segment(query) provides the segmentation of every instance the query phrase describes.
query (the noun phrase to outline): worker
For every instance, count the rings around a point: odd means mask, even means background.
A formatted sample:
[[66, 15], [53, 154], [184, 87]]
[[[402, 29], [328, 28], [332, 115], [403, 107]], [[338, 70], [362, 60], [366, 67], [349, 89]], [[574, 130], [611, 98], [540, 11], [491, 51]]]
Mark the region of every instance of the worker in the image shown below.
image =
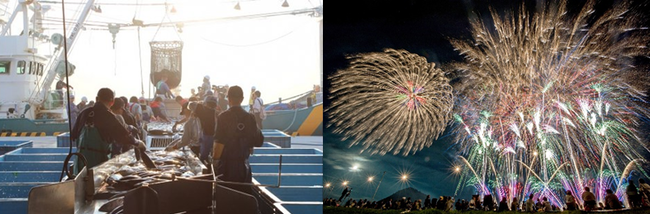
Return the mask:
[[183, 112], [187, 111], [187, 106], [189, 101], [187, 99], [183, 99], [183, 97], [179, 95], [175, 97], [175, 101], [181, 106], [181, 115], [183, 115]]
[[88, 102], [87, 97], [83, 96], [81, 99], [81, 101], [78, 105], [77, 103], [77, 108], [80, 112], [81, 111], [88, 105]]
[[62, 106], [63, 106], [64, 100], [64, 94], [63, 89], [66, 88], [66, 90], [74, 89], [73, 87], [65, 83], [64, 81], [60, 80], [56, 83], [55, 87], [56, 91], [57, 92], [59, 96], [58, 100], [61, 105]]
[[69, 121], [71, 125], [70, 127], [74, 127], [75, 123], [81, 109], [78, 109], [76, 105], [74, 104], [75, 98], [75, 96], [71, 94], [69, 96], [68, 105]]
[[156, 96], [158, 97], [155, 97], [153, 102], [150, 103], [150, 107], [151, 107], [154, 118], [155, 118], [160, 121], [166, 122], [170, 122], [170, 121], [167, 117], [166, 112], [166, 108], [164, 104], [163, 100], [160, 96]]
[[123, 117], [126, 124], [129, 125], [136, 127], [138, 127], [138, 125], [135, 117], [127, 107], [128, 107], [127, 104], [129, 103], [127, 98], [123, 96], [118, 98], [122, 100], [123, 106], [122, 104], [123, 111], [121, 111]]
[[217, 116], [220, 112], [217, 105], [217, 99], [209, 93], [207, 93], [203, 105], [197, 106], [194, 113], [200, 120], [203, 133], [201, 137], [201, 152], [199, 159], [204, 162], [209, 161], [209, 156], [212, 151], [212, 148], [214, 140], [214, 136], [216, 120]]
[[126, 105], [126, 107], [132, 115], [133, 115], [137, 125], [136, 127], [141, 127], [142, 125], [142, 110], [137, 97], [135, 96], [133, 96], [129, 98], [129, 102], [127, 107]]
[[190, 114], [195, 110], [190, 111], [188, 105], [190, 102], [199, 100], [195, 97], [191, 97], [187, 100], [183, 99], [180, 95], [175, 97], [176, 101], [176, 102], [180, 104], [181, 106], [181, 110], [180, 114], [182, 119], [178, 121], [176, 121], [172, 127], [172, 132], [176, 132], [176, 128], [178, 124], [183, 124], [188, 121], [189, 118], [190, 120]]
[[144, 97], [140, 97], [138, 101], [139, 101], [142, 111], [142, 118], [143, 124], [148, 123], [151, 121], [151, 117], [153, 117], [153, 112], [152, 108], [148, 105], [146, 100]]
[[[191, 150], [196, 154], [194, 155], [200, 156], [200, 139], [202, 136], [202, 132], [200, 120], [199, 120], [194, 113], [196, 109], [200, 104], [196, 102], [190, 102], [187, 106], [187, 112], [190, 112], [188, 120], [183, 125], [183, 133], [182, 138], [173, 140], [166, 148], [165, 151], [171, 151], [176, 150], [185, 146], [189, 145]], [[175, 129], [175, 125], [173, 129]]]
[[256, 90], [256, 88], [254, 85], [251, 89], [249, 99], [249, 112], [252, 112], [253, 111], [253, 107], [255, 98], [255, 95], [254, 94]]
[[[121, 99], [114, 99], [114, 101], [111, 107], [110, 106], [110, 110], [115, 116], [115, 117], [120, 124], [121, 125], [128, 130], [129, 130], [127, 123], [126, 123], [123, 114], [124, 116], [124, 108], [125, 104], [123, 100]], [[130, 149], [130, 146], [123, 146], [119, 144], [116, 144], [111, 142], [111, 157], [114, 157], [127, 151]]]
[[241, 104], [244, 98], [242, 89], [238, 86], [231, 86], [228, 91], [228, 95], [229, 109], [225, 111], [218, 116], [216, 129], [214, 137], [213, 164], [217, 175], [222, 175], [219, 179], [227, 181], [252, 183], [252, 177], [250, 165], [248, 159], [250, 155], [253, 151], [253, 147], [260, 147], [263, 143], [263, 136], [256, 124], [254, 116], [242, 109]]
[[202, 96], [206, 96], [206, 94], [208, 91], [212, 91], [211, 88], [210, 80], [210, 76], [209, 75], [205, 75], [207, 76], [204, 76], [203, 81], [201, 88], [202, 92], [200, 95]]
[[156, 95], [157, 97], [166, 98], [174, 98], [173, 94], [172, 94], [170, 89], [167, 83], [168, 78], [166, 75], [162, 75], [160, 80], [156, 85]]
[[77, 159], [74, 165], [74, 174], [78, 173], [84, 166], [91, 168], [96, 166], [108, 160], [110, 142], [113, 142], [124, 145], [133, 145], [143, 150], [146, 149], [144, 142], [136, 139], [132, 136], [126, 128], [120, 124], [113, 114], [108, 110], [114, 101], [114, 92], [108, 88], [103, 88], [98, 91], [96, 99], [97, 103], [91, 107], [87, 108], [81, 112], [73, 129], [70, 136], [71, 140], [75, 142], [79, 153], [83, 155], [87, 161], [87, 165]]
[[254, 92], [253, 97], [254, 97], [254, 101], [252, 107], [251, 106], [252, 111], [251, 111], [255, 117], [255, 120], [257, 125], [259, 129], [263, 129], [262, 121], [266, 118], [266, 117], [263, 100], [261, 98], [261, 93], [259, 90]]

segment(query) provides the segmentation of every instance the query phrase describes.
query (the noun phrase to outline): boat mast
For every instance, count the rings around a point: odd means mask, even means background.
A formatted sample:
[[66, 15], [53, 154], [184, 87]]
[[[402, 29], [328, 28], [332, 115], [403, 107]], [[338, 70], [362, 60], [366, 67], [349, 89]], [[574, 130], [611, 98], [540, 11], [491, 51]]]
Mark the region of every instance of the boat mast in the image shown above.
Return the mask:
[[[40, 87], [40, 89], [36, 95], [30, 98], [29, 103], [35, 107], [41, 106], [45, 100], [45, 97], [55, 78], [56, 77], [58, 65], [65, 62], [64, 48], [61, 48], [62, 42], [56, 50], [51, 61], [47, 64], [46, 74], [45, 78]], [[83, 28], [84, 23], [86, 20], [91, 9], [94, 4], [95, 0], [88, 0], [85, 5], [81, 13], [72, 29], [71, 33], [67, 39], [67, 49], [70, 50], [80, 32]], [[26, 3], [22, 3], [26, 8]]]

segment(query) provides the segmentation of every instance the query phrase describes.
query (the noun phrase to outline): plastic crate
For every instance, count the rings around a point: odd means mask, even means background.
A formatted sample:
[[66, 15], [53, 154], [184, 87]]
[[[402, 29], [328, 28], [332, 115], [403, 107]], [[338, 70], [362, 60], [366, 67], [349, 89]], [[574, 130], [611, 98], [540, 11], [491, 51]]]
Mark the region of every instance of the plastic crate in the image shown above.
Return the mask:
[[268, 130], [266, 129], [261, 131], [264, 136], [264, 142], [269, 142], [279, 146], [283, 148], [291, 148], [291, 136], [288, 135], [278, 130]]
[[31, 141], [0, 141], [0, 155], [7, 153], [14, 150], [18, 148], [28, 147], [32, 147], [33, 146], [33, 142]]
[[[70, 133], [68, 132], [66, 132], [57, 136], [57, 147], [69, 147], [71, 142], [70, 139]], [[71, 146], [76, 147], [76, 145], [74, 144]]]
[[148, 148], [163, 148], [168, 146], [173, 140], [174, 139], [173, 136], [169, 135], [148, 135], [147, 138], [146, 144]]

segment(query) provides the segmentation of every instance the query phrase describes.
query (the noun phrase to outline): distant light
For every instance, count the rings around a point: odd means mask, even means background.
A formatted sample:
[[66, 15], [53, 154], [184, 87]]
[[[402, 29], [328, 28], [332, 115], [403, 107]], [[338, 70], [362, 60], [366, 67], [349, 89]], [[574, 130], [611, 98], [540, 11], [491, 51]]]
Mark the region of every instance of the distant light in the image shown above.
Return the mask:
[[358, 164], [354, 164], [351, 168], [352, 171], [358, 171], [360, 167]]
[[371, 182], [373, 181], [374, 177], [370, 176], [372, 177], [368, 177], [368, 181]]
[[325, 183], [327, 184], [324, 186], [329, 187], [331, 186], [331, 183]]
[[402, 175], [401, 179], [403, 180], [407, 180], [408, 178], [408, 176], [406, 175]]
[[460, 170], [459, 166], [458, 168], [457, 166], [455, 169], [456, 172], [459, 172]]
[[538, 154], [538, 152], [536, 151], [532, 154], [535, 156], [539, 155]]
[[342, 183], [345, 187], [348, 183], [348, 181], [345, 181]]

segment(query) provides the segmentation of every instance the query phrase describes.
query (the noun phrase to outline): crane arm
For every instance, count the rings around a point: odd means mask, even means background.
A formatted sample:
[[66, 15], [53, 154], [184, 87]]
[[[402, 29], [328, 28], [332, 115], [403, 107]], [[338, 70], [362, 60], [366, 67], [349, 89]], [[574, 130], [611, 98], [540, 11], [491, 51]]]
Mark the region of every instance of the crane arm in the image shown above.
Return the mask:
[[[65, 49], [60, 46], [65, 43], [61, 42], [55, 52], [53, 56], [50, 60], [46, 66], [45, 70], [47, 71], [44, 79], [38, 90], [38, 93], [34, 96], [30, 97], [29, 103], [34, 106], [38, 106], [42, 105], [45, 99], [47, 92], [51, 86], [55, 79], [57, 74], [57, 68], [60, 63], [65, 63]], [[76, 40], [80, 32], [83, 28], [84, 23], [86, 20], [94, 4], [95, 0], [88, 0], [85, 5], [83, 9], [71, 31], [67, 40], [67, 48], [69, 51]]]

